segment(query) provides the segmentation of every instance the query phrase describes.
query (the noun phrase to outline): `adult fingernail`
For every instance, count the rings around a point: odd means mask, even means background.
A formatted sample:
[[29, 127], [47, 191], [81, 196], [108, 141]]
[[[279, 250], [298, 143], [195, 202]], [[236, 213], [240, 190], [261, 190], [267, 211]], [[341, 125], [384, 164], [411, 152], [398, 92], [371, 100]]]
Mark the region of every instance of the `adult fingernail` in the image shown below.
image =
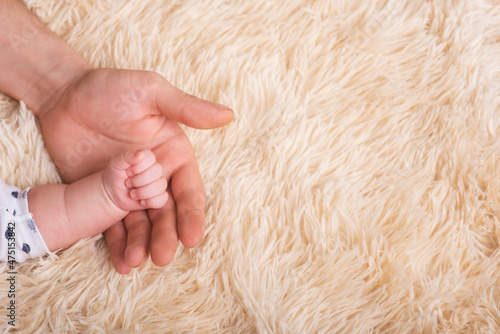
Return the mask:
[[231, 110], [230, 108], [224, 105], [216, 103], [212, 103], [215, 107], [221, 110]]

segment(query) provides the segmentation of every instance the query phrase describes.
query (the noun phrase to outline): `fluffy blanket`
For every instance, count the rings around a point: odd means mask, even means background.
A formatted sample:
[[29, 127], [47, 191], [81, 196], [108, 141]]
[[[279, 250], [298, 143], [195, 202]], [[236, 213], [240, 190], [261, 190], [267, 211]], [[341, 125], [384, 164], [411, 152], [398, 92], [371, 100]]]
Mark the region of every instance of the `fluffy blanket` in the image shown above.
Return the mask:
[[[163, 269], [149, 262], [124, 277], [114, 272], [103, 238], [88, 239], [55, 256], [27, 262], [17, 268], [17, 329], [25, 333], [70, 332], [103, 333], [439, 333], [491, 333], [500, 332], [500, 93], [500, 2], [496, 0], [368, 0], [192, 0], [70, 1], [30, 0], [26, 4], [46, 24], [96, 66], [155, 70], [186, 92], [233, 107], [235, 122], [221, 129], [203, 131], [184, 127], [194, 146], [206, 190], [206, 236], [195, 250], [180, 246], [173, 263]], [[0, 177], [19, 188], [61, 181], [44, 147], [37, 123], [30, 110], [3, 95], [0, 100]], [[7, 331], [7, 265], [0, 264], [0, 330]]]

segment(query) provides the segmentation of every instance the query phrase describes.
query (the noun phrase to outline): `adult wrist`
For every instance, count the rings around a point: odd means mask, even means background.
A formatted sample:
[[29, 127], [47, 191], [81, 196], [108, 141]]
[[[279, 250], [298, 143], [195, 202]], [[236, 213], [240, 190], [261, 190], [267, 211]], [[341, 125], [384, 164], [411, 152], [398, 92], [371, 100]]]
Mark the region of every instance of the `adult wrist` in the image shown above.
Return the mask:
[[18, 100], [23, 100], [30, 109], [36, 114], [41, 110], [45, 104], [49, 101], [70, 82], [81, 76], [91, 68], [90, 64], [76, 51], [64, 41], [50, 30], [32, 14], [20, 0], [2, 0], [0, 7], [0, 65], [0, 91]]
[[38, 117], [44, 110], [48, 110], [50, 106], [60, 95], [69, 84], [81, 78], [94, 68], [82, 58], [76, 57], [67, 57], [47, 65], [37, 77], [33, 78], [33, 80], [23, 93], [22, 99], [30, 110]]

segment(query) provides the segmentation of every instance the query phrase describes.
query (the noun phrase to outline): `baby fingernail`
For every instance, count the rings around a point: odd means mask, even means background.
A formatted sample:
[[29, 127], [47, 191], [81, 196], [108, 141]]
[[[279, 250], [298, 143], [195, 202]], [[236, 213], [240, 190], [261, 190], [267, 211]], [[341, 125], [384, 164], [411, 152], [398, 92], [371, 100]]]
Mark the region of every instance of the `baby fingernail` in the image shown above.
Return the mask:
[[137, 199], [137, 195], [136, 191], [132, 191], [131, 190], [130, 195], [132, 199]]
[[125, 182], [126, 187], [130, 189], [131, 187], [132, 189], [132, 183], [130, 179], [127, 179]]
[[140, 202], [142, 206], [146, 206], [146, 201], [145, 200], [141, 200], [141, 202]]
[[134, 176], [134, 172], [133, 171], [129, 169], [126, 173], [128, 174], [126, 175], [130, 177]]

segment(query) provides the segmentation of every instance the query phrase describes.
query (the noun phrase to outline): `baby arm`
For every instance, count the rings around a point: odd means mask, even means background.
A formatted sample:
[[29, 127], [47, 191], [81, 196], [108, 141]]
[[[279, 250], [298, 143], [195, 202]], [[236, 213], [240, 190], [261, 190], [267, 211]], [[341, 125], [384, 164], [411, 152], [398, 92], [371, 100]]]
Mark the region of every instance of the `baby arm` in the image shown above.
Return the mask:
[[152, 208], [161, 208], [166, 204], [168, 197], [166, 192], [167, 181], [163, 174], [162, 166], [157, 162], [153, 153], [148, 150], [141, 150], [122, 154], [112, 159], [106, 169], [70, 184], [45, 185], [33, 188], [28, 194], [29, 207], [38, 228], [48, 248], [52, 251], [69, 247], [81, 239], [97, 235], [125, 217], [131, 211]]

